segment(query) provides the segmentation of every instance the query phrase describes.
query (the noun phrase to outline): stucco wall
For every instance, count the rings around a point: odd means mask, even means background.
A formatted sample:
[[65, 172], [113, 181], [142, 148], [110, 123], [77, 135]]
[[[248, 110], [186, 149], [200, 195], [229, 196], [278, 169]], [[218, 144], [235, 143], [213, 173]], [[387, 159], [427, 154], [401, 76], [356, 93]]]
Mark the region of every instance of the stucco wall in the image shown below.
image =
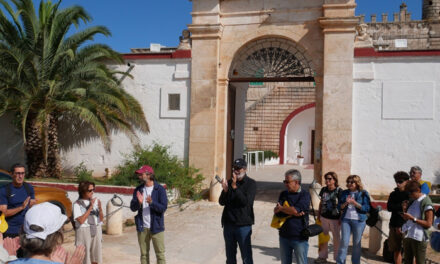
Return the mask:
[[[315, 108], [311, 108], [304, 111], [300, 113], [291, 120], [288, 125], [286, 131], [286, 136], [285, 145], [287, 162], [291, 161], [296, 160], [296, 157], [299, 153], [299, 141], [303, 141], [302, 150], [302, 154], [304, 157], [304, 163], [307, 164], [311, 163], [311, 138], [312, 132], [315, 128]], [[295, 152], [298, 151], [298, 153]]]
[[[143, 106], [146, 117], [150, 127], [150, 133], [146, 134], [138, 133], [141, 145], [144, 146], [150, 145], [154, 142], [170, 146], [170, 152], [182, 159], [187, 159], [188, 126], [187, 121], [189, 106], [187, 102], [190, 84], [189, 74], [190, 63], [190, 59], [182, 59], [166, 60], [162, 59], [160, 60], [136, 60], [130, 61], [130, 65], [134, 66], [133, 70], [129, 73], [134, 77], [133, 79], [127, 78], [122, 82], [123, 87], [139, 101]], [[63, 168], [67, 169], [76, 166], [82, 162], [91, 169], [93, 169], [96, 176], [105, 174], [105, 168], [112, 168], [118, 165], [124, 159], [124, 155], [131, 152], [133, 148], [128, 138], [123, 133], [114, 133], [112, 136], [112, 145], [111, 152], [107, 153], [99, 139], [88, 134], [88, 137], [79, 140], [70, 136], [62, 138], [62, 146], [67, 146], [62, 149]], [[164, 111], [161, 112], [161, 108], [168, 107], [161, 102], [161, 98], [165, 96], [168, 90], [172, 90], [173, 93], [178, 91], [182, 92], [181, 100], [185, 98], [186, 102], [181, 102], [181, 107], [185, 107], [184, 117], [172, 117], [164, 116]], [[122, 65], [117, 67], [118, 70], [127, 71], [128, 65]]]
[[[188, 159], [188, 143], [189, 129], [188, 120], [189, 112], [190, 58], [185, 59], [139, 59], [126, 61], [135, 66], [130, 73], [134, 78], [125, 78], [122, 83], [127, 92], [135, 96], [143, 106], [146, 117], [150, 127], [150, 134], [138, 133], [141, 145], [146, 146], [156, 142], [170, 146], [170, 152], [182, 159]], [[83, 162], [89, 169], [94, 170], [94, 176], [103, 176], [106, 168], [113, 168], [120, 164], [124, 157], [133, 150], [130, 140], [122, 133], [113, 133], [111, 153], [106, 152], [101, 142], [95, 133], [89, 129], [82, 127], [75, 123], [65, 122], [60, 125], [60, 138], [62, 162], [63, 168], [69, 170]], [[3, 149], [0, 168], [8, 169], [11, 164], [18, 161], [23, 162], [25, 157], [20, 136], [12, 133], [13, 127], [10, 123], [10, 117], [0, 117], [3, 134], [0, 138], [0, 145]], [[181, 114], [175, 115], [169, 111], [161, 98], [167, 98], [167, 93], [181, 93]], [[121, 71], [126, 71], [130, 68], [126, 65], [112, 66]]]
[[389, 193], [395, 185], [392, 175], [399, 170], [409, 171], [410, 166], [419, 165], [423, 170], [423, 178], [434, 183], [440, 183], [440, 109], [439, 104], [440, 100], [440, 57], [424, 57], [408, 57], [356, 58], [354, 66], [353, 107], [353, 116], [352, 173], [360, 175], [367, 188], [375, 193]]

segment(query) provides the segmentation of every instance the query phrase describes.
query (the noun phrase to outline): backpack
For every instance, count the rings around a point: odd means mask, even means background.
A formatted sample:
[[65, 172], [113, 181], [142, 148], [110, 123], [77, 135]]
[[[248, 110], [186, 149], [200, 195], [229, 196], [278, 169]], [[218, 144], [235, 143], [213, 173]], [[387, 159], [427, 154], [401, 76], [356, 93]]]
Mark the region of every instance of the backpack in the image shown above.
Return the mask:
[[394, 252], [391, 252], [389, 249], [389, 242], [388, 238], [384, 240], [383, 246], [383, 250], [382, 254], [384, 262], [390, 263], [394, 263]]
[[[371, 203], [371, 198], [369, 201], [369, 210], [367, 213], [367, 217], [366, 224], [371, 227], [375, 226], [376, 224], [379, 220], [379, 209], [373, 207]], [[363, 195], [367, 195], [365, 191], [362, 191]]]

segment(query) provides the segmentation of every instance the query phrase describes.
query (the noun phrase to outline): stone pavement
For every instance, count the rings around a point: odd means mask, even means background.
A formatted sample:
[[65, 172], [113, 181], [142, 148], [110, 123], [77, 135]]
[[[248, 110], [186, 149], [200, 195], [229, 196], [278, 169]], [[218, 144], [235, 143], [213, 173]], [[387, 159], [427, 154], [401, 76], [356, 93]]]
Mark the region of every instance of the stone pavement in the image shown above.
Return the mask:
[[[220, 219], [223, 208], [216, 203], [204, 201], [186, 203], [182, 208], [171, 207], [166, 211], [165, 234], [167, 263], [174, 264], [194, 264], [198, 263], [215, 264], [225, 263], [225, 252]], [[254, 263], [259, 264], [280, 263], [278, 235], [276, 230], [270, 227], [270, 222], [272, 218], [274, 205], [280, 191], [284, 189], [282, 182], [286, 170], [292, 168], [291, 164], [279, 166], [268, 166], [257, 171], [253, 170], [248, 174], [257, 180], [257, 194], [254, 207], [255, 213], [255, 224], [253, 228], [252, 240]], [[104, 235], [103, 250], [104, 263], [120, 264], [124, 263], [139, 263], [139, 252], [135, 227], [125, 228], [123, 236], [112, 236]], [[309, 264], [317, 257], [317, 237], [309, 239]], [[313, 170], [302, 170], [304, 184], [311, 183], [313, 176]], [[72, 250], [73, 246], [73, 232], [70, 232], [66, 239], [65, 245]], [[378, 263], [377, 258], [369, 259], [363, 258], [361, 263]], [[151, 263], [155, 263], [154, 251], [151, 247]], [[242, 262], [238, 253], [238, 263]], [[331, 261], [334, 256], [330, 255]], [[367, 228], [365, 234], [369, 233]], [[349, 258], [346, 263], [350, 263]]]

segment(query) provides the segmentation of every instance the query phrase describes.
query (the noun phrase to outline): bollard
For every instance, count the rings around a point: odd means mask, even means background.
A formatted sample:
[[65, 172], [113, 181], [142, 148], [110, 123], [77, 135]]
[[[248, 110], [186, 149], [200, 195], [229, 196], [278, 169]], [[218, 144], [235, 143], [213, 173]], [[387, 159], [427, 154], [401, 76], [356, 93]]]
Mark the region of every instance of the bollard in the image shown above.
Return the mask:
[[322, 187], [320, 184], [313, 181], [309, 189], [309, 192], [311, 197], [311, 201], [313, 205], [314, 210], [319, 210], [320, 199], [319, 194], [320, 191]]
[[369, 250], [368, 248], [369, 253], [373, 254], [377, 254], [378, 252], [382, 255], [383, 247], [383, 242], [385, 239], [382, 234], [377, 228], [378, 228], [388, 235], [389, 233], [389, 223], [391, 216], [391, 212], [385, 211], [383, 211], [383, 210], [379, 212], [379, 216], [380, 220], [376, 223], [376, 228], [374, 227], [370, 227], [369, 238]]
[[120, 235], [122, 234], [123, 226], [123, 210], [118, 206], [113, 205], [110, 199], [107, 203], [106, 207], [106, 211], [108, 215], [107, 218], [107, 228], [106, 233], [109, 235]]

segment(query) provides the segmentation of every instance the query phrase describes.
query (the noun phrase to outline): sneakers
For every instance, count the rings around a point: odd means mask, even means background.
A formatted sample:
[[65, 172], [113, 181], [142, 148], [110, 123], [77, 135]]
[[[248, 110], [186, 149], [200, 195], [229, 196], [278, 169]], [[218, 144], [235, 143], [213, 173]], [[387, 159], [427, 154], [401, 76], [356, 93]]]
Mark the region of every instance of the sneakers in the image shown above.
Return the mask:
[[319, 264], [327, 263], [327, 260], [323, 258], [318, 258], [314, 260], [314, 263]]

